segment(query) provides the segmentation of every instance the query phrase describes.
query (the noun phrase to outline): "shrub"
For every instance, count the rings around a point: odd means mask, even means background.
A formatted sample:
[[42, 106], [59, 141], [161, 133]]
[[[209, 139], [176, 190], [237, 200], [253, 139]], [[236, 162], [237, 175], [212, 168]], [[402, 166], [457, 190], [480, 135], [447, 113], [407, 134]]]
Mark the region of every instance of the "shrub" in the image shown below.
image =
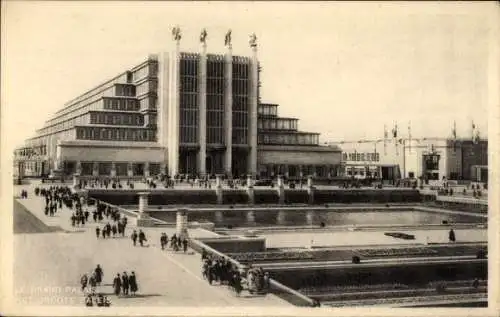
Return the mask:
[[482, 194], [481, 190], [478, 190], [477, 192], [477, 196], [480, 197], [482, 196]]
[[357, 256], [353, 256], [352, 259], [352, 263], [357, 264], [361, 263], [360, 262], [360, 258]]

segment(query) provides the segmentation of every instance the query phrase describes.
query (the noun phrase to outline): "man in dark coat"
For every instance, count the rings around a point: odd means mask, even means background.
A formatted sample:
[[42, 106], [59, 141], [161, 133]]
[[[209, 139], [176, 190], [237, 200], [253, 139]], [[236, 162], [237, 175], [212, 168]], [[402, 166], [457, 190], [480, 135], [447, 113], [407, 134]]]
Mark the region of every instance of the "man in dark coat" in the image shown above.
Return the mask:
[[133, 245], [136, 246], [136, 244], [138, 236], [136, 230], [134, 230], [131, 236], [132, 242], [133, 240]]
[[145, 234], [141, 229], [139, 232], [139, 242], [142, 247], [144, 245], [142, 244], [146, 241], [147, 241]]
[[183, 246], [183, 250], [185, 254], [186, 253], [188, 245], [188, 243], [187, 239], [184, 238], [182, 242]]
[[120, 275], [119, 272], [115, 278], [114, 277], [113, 284], [114, 292], [116, 296], [119, 296], [120, 294], [122, 284], [121, 281]]
[[99, 238], [100, 234], [100, 228], [98, 227], [96, 227], [95, 231], [96, 229], [96, 237]]
[[129, 282], [130, 290], [133, 296], [138, 290], [138, 286], [136, 278], [135, 273], [133, 270], [131, 274], [129, 277]]
[[129, 294], [129, 277], [128, 277], [126, 272], [123, 272], [122, 279], [122, 288], [124, 296]]
[[103, 271], [99, 264], [98, 264], [94, 271], [95, 273], [95, 277], [97, 285], [100, 285], [102, 281], [103, 275]]
[[456, 239], [455, 234], [453, 229], [452, 228], [449, 232], [449, 241], [451, 242], [455, 242]]

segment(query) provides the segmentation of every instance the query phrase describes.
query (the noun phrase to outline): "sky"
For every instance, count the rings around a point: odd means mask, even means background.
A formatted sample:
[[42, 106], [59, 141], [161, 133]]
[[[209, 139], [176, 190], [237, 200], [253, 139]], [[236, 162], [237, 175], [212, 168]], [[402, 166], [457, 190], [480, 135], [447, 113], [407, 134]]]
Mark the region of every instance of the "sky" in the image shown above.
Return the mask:
[[208, 52], [224, 53], [224, 33], [232, 28], [233, 55], [251, 55], [247, 37], [254, 32], [257, 36], [259, 60], [262, 66], [262, 101], [280, 104], [279, 115], [299, 118], [299, 130], [321, 133], [320, 141], [333, 141], [383, 138], [384, 123], [390, 131], [396, 121], [402, 135], [406, 134], [411, 121], [412, 137], [448, 137], [456, 120], [458, 137], [470, 137], [472, 119], [484, 137], [488, 134], [488, 105], [492, 91], [491, 77], [488, 71], [492, 65], [493, 11], [498, 9], [494, 3], [408, 3], [268, 2], [96, 2], [3, 1], [2, 13], [2, 131], [11, 145], [17, 145], [27, 138], [68, 101], [146, 59], [149, 54], [172, 49], [171, 27], [178, 25], [182, 30], [181, 50], [199, 51], [199, 35], [202, 28], [206, 28]]

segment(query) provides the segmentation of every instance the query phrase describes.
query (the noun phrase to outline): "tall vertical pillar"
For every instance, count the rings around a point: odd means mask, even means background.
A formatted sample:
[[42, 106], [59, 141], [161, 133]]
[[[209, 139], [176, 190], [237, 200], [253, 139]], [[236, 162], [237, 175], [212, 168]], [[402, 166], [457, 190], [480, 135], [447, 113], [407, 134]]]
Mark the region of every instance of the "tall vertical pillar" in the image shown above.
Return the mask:
[[97, 162], [93, 162], [92, 169], [92, 176], [96, 177], [99, 176], [99, 163]]
[[250, 46], [252, 50], [252, 55], [250, 65], [250, 76], [249, 115], [249, 140], [250, 146], [248, 164], [248, 171], [250, 174], [255, 176], [257, 173], [257, 140], [258, 118], [258, 102], [259, 68], [257, 56], [257, 48], [256, 37], [254, 33], [250, 38]]
[[277, 190], [279, 198], [279, 202], [280, 204], [284, 204], [285, 202], [285, 196], [284, 183], [283, 176], [280, 174], [277, 179]]
[[188, 211], [185, 209], [179, 209], [176, 214], [176, 232], [177, 236], [181, 239], [187, 239], [188, 237]]
[[221, 175], [216, 175], [216, 188], [217, 204], [223, 204], [223, 192], [222, 183], [222, 179]]
[[145, 162], [144, 165], [144, 177], [148, 178], [149, 176], [150, 178], [150, 164], [149, 162]]
[[142, 227], [149, 227], [154, 226], [154, 222], [149, 215], [148, 208], [148, 199], [150, 192], [140, 192], [139, 194], [138, 192], [139, 198], [139, 207], [137, 221], [137, 226]]
[[198, 164], [198, 173], [200, 177], [204, 177], [206, 174], [206, 147], [207, 139], [206, 141], [207, 119], [206, 96], [207, 66], [207, 58], [206, 53], [207, 49], [206, 42], [206, 32], [207, 31], [203, 30], [200, 37], [201, 47], [201, 51], [199, 63], [198, 80], [199, 89], [198, 98], [198, 103], [199, 107], [198, 111], [199, 115], [198, 136], [199, 140]]
[[226, 36], [226, 39], [225, 67], [224, 82], [225, 80], [224, 99], [224, 120], [225, 142], [226, 147], [224, 163], [224, 170], [228, 177], [232, 178], [232, 105], [233, 101], [232, 94], [232, 54], [231, 35], [230, 30]]
[[169, 92], [168, 123], [167, 127], [168, 131], [168, 138], [167, 142], [168, 146], [168, 172], [172, 177], [178, 174], [179, 160], [179, 146], [180, 134], [179, 136], [180, 128], [179, 116], [180, 82], [180, 69], [179, 65], [181, 56], [180, 51], [180, 42], [181, 36], [179, 28], [174, 28], [174, 40], [176, 43], [174, 51], [171, 53], [169, 79], [170, 86]]
[[112, 178], [116, 177], [116, 163], [114, 162], [112, 162], [111, 165], [110, 175]]

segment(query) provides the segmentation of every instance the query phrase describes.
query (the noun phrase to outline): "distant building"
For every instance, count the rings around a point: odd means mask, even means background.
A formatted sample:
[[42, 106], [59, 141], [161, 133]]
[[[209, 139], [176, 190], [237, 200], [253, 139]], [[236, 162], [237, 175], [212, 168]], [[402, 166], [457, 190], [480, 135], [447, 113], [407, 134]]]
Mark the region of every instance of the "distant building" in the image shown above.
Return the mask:
[[180, 52], [179, 43], [173, 52], [150, 56], [146, 61], [119, 74], [110, 80], [71, 100], [37, 131], [36, 135], [15, 151], [15, 171], [22, 176], [41, 176], [51, 173], [67, 175], [126, 177], [139, 176], [191, 174], [203, 175], [223, 174], [237, 176], [248, 174], [269, 177], [281, 174], [290, 176], [311, 175], [326, 177], [335, 173], [340, 163], [340, 148], [320, 146], [317, 133], [298, 131], [298, 119], [277, 117], [277, 105], [260, 103], [260, 69], [255, 42], [252, 46], [252, 56], [233, 56], [230, 42], [224, 55], [207, 54], [204, 42], [200, 53]]
[[330, 143], [342, 147], [342, 159], [340, 174], [344, 176], [351, 176], [358, 178], [374, 177], [387, 181], [391, 181], [401, 178], [423, 177], [430, 180], [441, 180], [445, 178], [451, 180], [467, 180], [487, 182], [488, 178], [488, 140], [482, 140], [474, 143], [471, 139], [429, 138], [422, 138], [418, 139], [401, 139], [397, 140], [391, 139], [385, 140], [376, 140]]

